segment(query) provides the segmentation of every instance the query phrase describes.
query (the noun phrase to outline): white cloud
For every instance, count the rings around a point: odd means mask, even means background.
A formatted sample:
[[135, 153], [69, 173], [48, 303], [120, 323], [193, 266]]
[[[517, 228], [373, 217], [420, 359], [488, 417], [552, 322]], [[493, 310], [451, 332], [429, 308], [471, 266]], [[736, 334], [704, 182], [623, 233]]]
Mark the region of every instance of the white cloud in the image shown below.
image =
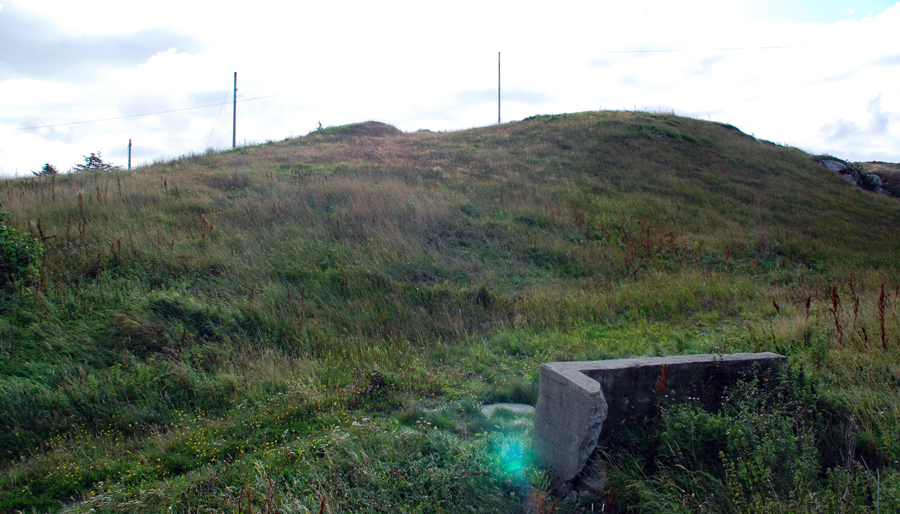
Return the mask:
[[[882, 105], [883, 93], [879, 95], [868, 102], [866, 112], [868, 116], [864, 126], [853, 120], [840, 119], [828, 123], [821, 127], [819, 134], [823, 140], [836, 149], [830, 153], [838, 154], [854, 160], [887, 160], [891, 150], [896, 144], [897, 138], [890, 130], [891, 121], [900, 121], [900, 114], [885, 112]], [[860, 147], [866, 148], [867, 153], [864, 158], [859, 152]]]
[[[221, 148], [231, 146], [230, 104], [216, 123], [217, 107], [90, 124], [17, 132], [21, 127], [113, 117], [217, 103], [228, 97], [234, 71], [238, 72], [239, 99], [276, 94], [280, 96], [238, 104], [238, 139], [260, 141], [309, 132], [321, 121], [328, 126], [371, 119], [395, 124], [405, 130], [446, 130], [491, 124], [496, 121], [497, 50], [503, 57], [503, 121], [519, 119], [535, 114], [593, 110], [598, 108], [668, 110], [727, 122], [762, 138], [854, 159], [900, 160], [896, 115], [900, 110], [900, 55], [896, 51], [894, 31], [900, 24], [900, 7], [889, 8], [876, 16], [832, 23], [786, 22], [757, 14], [758, 2], [699, 0], [678, 3], [660, 0], [538, 3], [465, 1], [443, 4], [406, 1], [286, 3], [266, 0], [247, 6], [168, 0], [140, 4], [86, 0], [82, 2], [31, 0], [0, 10], [0, 22], [18, 12], [53, 29], [57, 41], [85, 42], [62, 63], [54, 65], [64, 54], [48, 43], [48, 60], [33, 60], [11, 72], [0, 65], [0, 175], [37, 168], [47, 160], [65, 169], [87, 153], [99, 150], [115, 162], [125, 160], [127, 140], [133, 138], [136, 161], [205, 150], [206, 143]], [[89, 82], [68, 74], [89, 62], [99, 71]], [[127, 53], [102, 48], [102, 42], [124, 42]], [[673, 50], [665, 53], [616, 53], [633, 50]], [[19, 35], [19, 48], [30, 40]]]

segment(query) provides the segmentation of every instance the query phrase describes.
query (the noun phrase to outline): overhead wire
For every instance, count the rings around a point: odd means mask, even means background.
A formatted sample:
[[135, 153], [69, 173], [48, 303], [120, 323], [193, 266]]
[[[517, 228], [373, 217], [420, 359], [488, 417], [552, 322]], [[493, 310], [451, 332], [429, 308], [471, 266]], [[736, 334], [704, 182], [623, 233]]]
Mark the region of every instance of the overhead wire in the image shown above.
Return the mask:
[[605, 54], [617, 54], [640, 53], [663, 53], [686, 52], [705, 52], [728, 51], [761, 50], [787, 49], [802, 48], [807, 48], [809, 45], [783, 45], [781, 46], [769, 46], [747, 47], [733, 47], [706, 49], [659, 49], [637, 50], [600, 51], [596, 53]]
[[226, 103], [227, 103], [227, 99], [228, 95], [231, 91], [230, 90], [226, 90], [225, 98], [224, 98], [219, 111], [208, 139], [205, 148], [209, 148], [209, 142], [210, 142], [218, 121]]
[[[225, 103], [227, 103], [227, 92], [226, 100], [221, 103], [203, 105], [169, 110], [99, 119], [18, 128], [12, 130], [16, 131], [31, 130], [100, 122], [164, 114], [219, 106], [220, 110], [217, 116], [217, 121], [220, 116]], [[709, 51], [730, 51], [763, 50], [805, 48], [809, 45], [782, 45], [778, 46], [734, 47], [707, 49], [648, 49], [601, 51], [595, 53], [602, 54], [658, 53], [694, 52]], [[276, 94], [246, 99], [237, 100], [238, 103], [251, 101], [280, 96]], [[215, 127], [214, 123], [213, 132]]]
[[0, 146], [0, 151], [12, 160], [15, 161], [15, 158], [11, 155], [4, 149], [1, 147]]
[[[206, 144], [208, 146], [224, 108], [224, 105], [228, 103], [227, 97], [228, 91], [226, 91], [226, 98], [220, 103], [210, 104], [145, 113], [98, 119], [17, 128], [11, 130], [16, 131], [32, 130], [94, 123], [142, 117], [214, 107], [221, 107]], [[775, 46], [738, 47], [730, 47], [706, 49], [644, 49], [600, 51], [596, 54], [641, 54], [664, 53], [695, 52], [723, 52], [757, 50], [770, 50], [807, 48], [809, 45], [777, 45]], [[252, 101], [275, 97], [281, 95], [276, 94], [237, 100], [236, 103]], [[3, 153], [12, 158], [6, 150], [0, 149]]]
[[[76, 125], [132, 118], [156, 115], [198, 109], [213, 107], [222, 105], [224, 104], [212, 104], [161, 111], [115, 117], [100, 119], [46, 125], [40, 126], [24, 127], [12, 130], [16, 131], [29, 130]], [[278, 94], [238, 100], [237, 102], [245, 102], [280, 96]]]

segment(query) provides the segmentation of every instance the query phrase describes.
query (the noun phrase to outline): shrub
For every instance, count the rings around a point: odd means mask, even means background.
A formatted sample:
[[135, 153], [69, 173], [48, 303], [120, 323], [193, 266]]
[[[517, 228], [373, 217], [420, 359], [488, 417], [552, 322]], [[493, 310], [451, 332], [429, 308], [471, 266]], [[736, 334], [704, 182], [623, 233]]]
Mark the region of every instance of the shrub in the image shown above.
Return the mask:
[[671, 511], [675, 505], [687, 506], [692, 511], [708, 510], [718, 512], [795, 512], [803, 509], [803, 503], [817, 487], [820, 474], [824, 471], [819, 465], [822, 456], [816, 438], [818, 397], [816, 390], [802, 371], [788, 370], [782, 375], [763, 381], [742, 382], [725, 394], [717, 411], [712, 413], [695, 401], [680, 403], [662, 402], [658, 420], [616, 435], [613, 464], [620, 469], [612, 477], [611, 490], [620, 492], [623, 502], [639, 504], [647, 509]]
[[36, 281], [39, 275], [43, 245], [30, 234], [8, 226], [7, 221], [10, 213], [2, 212], [0, 216], [0, 289], [11, 289], [21, 285], [27, 285]]

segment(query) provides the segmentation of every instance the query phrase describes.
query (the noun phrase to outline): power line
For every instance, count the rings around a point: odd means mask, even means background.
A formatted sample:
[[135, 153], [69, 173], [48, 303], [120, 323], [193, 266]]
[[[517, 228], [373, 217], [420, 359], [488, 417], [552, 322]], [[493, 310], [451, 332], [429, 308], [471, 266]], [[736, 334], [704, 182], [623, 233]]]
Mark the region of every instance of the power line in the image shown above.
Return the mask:
[[14, 158], [1, 147], [0, 148], [0, 152], [2, 152], [7, 155], [10, 159]]
[[600, 51], [596, 53], [605, 54], [647, 53], [664, 53], [687, 52], [737, 51], [750, 50], [763, 50], [784, 49], [805, 48], [809, 45], [787, 45], [783, 46], [769, 46], [747, 47], [732, 47], [724, 48], [702, 49], [661, 49], [639, 50]]
[[209, 147], [209, 143], [213, 134], [219, 118], [223, 109], [225, 104], [227, 104], [227, 96], [230, 91], [226, 90], [225, 97], [221, 105], [212, 129], [210, 135], [206, 144], [207, 149]]
[[[176, 112], [199, 109], [213, 107], [223, 105], [224, 104], [212, 104], [155, 112], [100, 119], [74, 122], [21, 128], [13, 129], [17, 131], [56, 127], [100, 122], [132, 118], [155, 115]], [[239, 100], [239, 102], [245, 102], [279, 96], [278, 94]]]

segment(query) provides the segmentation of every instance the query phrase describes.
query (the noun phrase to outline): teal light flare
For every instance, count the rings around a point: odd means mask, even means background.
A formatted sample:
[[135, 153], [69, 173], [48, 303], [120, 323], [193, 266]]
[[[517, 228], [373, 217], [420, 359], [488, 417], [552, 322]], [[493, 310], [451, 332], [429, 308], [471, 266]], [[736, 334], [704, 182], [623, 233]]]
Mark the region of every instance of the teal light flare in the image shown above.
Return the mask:
[[518, 434], [508, 434], [496, 433], [492, 436], [496, 438], [492, 445], [499, 467], [506, 473], [521, 478], [527, 463], [526, 459], [527, 447], [524, 438]]

